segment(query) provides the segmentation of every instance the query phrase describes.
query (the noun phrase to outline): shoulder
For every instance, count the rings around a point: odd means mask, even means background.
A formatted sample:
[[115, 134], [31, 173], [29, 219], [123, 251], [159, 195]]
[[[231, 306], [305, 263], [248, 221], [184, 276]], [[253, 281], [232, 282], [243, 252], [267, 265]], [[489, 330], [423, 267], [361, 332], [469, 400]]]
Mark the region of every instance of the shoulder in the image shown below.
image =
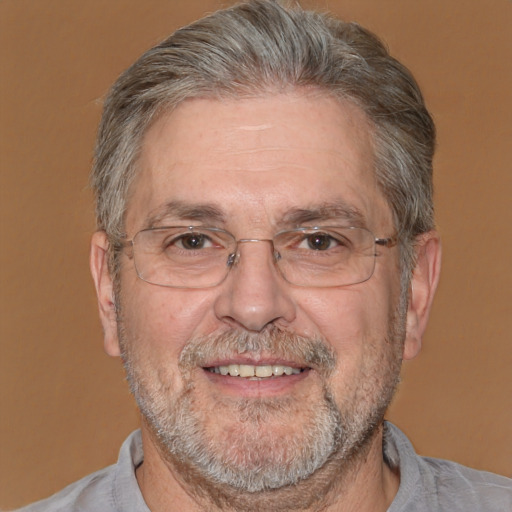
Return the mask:
[[145, 504], [136, 480], [135, 469], [143, 460], [142, 444], [140, 431], [136, 431], [129, 436], [122, 445], [117, 463], [87, 476], [72, 484], [50, 497], [17, 510], [17, 512], [150, 512]]
[[453, 512], [501, 512], [505, 510], [512, 510], [512, 480], [506, 477], [483, 471], [479, 471], [450, 461], [418, 456], [409, 440], [397, 427], [387, 423], [384, 454], [390, 464], [398, 468], [401, 480], [399, 490], [389, 512], [422, 512], [426, 511]]
[[71, 484], [59, 492], [50, 497], [17, 510], [16, 512], [61, 512], [82, 511], [86, 512], [100, 510], [99, 506], [101, 503], [101, 510], [108, 512], [116, 510], [112, 491], [115, 472], [115, 466], [110, 466], [99, 471], [89, 475], [78, 481]]
[[512, 480], [503, 476], [466, 467], [450, 461], [430, 458], [420, 458], [420, 464], [424, 478], [428, 485], [426, 491], [435, 493], [442, 510], [456, 511], [460, 510], [465, 512], [476, 511], [499, 512], [512, 509]]

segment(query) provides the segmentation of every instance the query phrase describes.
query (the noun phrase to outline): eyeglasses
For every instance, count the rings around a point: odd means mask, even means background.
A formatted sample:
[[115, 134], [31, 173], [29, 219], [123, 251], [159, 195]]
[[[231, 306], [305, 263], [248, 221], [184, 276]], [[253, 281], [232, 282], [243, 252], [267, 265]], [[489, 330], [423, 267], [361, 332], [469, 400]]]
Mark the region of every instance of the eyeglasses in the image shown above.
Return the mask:
[[291, 284], [304, 287], [335, 287], [351, 285], [367, 281], [374, 273], [377, 246], [392, 247], [397, 244], [397, 237], [377, 238], [367, 229], [356, 227], [305, 227], [279, 232], [271, 239], [237, 239], [230, 233], [221, 229], [210, 227], [178, 226], [149, 228], [140, 231], [125, 244], [132, 246], [132, 255], [138, 277], [146, 282], [160, 286], [180, 288], [208, 288], [220, 284], [240, 259], [239, 245], [247, 243], [268, 242], [271, 246], [274, 263], [284, 279]]

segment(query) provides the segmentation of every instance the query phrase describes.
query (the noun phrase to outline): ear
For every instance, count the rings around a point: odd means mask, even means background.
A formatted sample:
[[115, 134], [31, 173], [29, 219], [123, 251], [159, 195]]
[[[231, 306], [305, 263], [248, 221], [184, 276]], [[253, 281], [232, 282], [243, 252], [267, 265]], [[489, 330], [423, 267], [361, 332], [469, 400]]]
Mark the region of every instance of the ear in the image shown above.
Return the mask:
[[415, 249], [416, 255], [416, 263], [410, 283], [408, 309], [407, 313], [406, 334], [403, 357], [404, 360], [413, 359], [421, 350], [422, 338], [425, 331], [433, 299], [439, 280], [441, 264], [441, 243], [437, 231], [429, 231], [418, 238]]
[[117, 321], [114, 298], [114, 292], [113, 281], [108, 268], [108, 250], [109, 244], [107, 236], [104, 231], [97, 231], [93, 236], [91, 241], [90, 258], [90, 267], [96, 290], [98, 302], [100, 318], [103, 329], [104, 337], [104, 348], [107, 354], [111, 356], [120, 356], [120, 351], [117, 330]]

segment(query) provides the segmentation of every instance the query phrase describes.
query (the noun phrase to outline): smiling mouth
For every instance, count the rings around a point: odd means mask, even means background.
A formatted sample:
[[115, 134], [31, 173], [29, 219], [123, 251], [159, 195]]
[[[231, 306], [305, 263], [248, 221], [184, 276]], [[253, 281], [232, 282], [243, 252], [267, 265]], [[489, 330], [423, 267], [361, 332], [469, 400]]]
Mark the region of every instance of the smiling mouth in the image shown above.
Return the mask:
[[228, 365], [207, 367], [203, 368], [211, 373], [218, 374], [225, 376], [247, 378], [247, 379], [256, 378], [260, 379], [294, 375], [300, 374], [309, 368], [299, 368], [282, 365], [261, 365], [239, 364], [230, 364]]

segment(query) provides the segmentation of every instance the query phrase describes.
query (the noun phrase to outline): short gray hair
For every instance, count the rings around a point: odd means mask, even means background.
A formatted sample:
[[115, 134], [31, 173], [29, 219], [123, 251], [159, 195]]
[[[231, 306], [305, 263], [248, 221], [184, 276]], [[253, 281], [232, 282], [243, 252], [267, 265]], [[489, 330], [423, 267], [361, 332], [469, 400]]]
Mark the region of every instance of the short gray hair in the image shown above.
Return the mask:
[[136, 166], [144, 134], [150, 125], [161, 113], [170, 111], [187, 98], [227, 98], [248, 97], [306, 87], [312, 87], [338, 98], [351, 101], [364, 111], [373, 126], [376, 178], [393, 214], [395, 226], [400, 240], [402, 269], [408, 276], [414, 264], [414, 239], [434, 227], [433, 208], [432, 161], [435, 143], [435, 128], [417, 84], [409, 71], [389, 54], [382, 42], [373, 34], [355, 23], [346, 23], [323, 13], [305, 11], [299, 7], [285, 7], [281, 2], [269, 0], [251, 0], [214, 13], [177, 31], [163, 42], [145, 53], [116, 81], [106, 99], [98, 135], [92, 181], [95, 196], [98, 228], [106, 231], [113, 247], [124, 235], [124, 219], [129, 188], [137, 171]]

